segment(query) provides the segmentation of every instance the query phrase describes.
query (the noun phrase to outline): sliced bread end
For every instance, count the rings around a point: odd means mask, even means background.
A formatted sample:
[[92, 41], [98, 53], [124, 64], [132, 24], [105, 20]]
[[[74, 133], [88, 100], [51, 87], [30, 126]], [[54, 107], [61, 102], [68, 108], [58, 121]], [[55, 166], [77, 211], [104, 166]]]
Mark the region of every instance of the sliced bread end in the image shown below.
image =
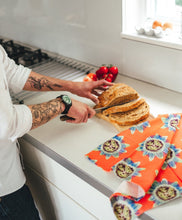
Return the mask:
[[133, 125], [138, 123], [143, 120], [149, 117], [149, 106], [145, 101], [144, 103], [140, 105], [136, 108], [133, 109], [126, 112], [123, 112], [113, 113], [109, 115], [109, 120], [112, 122], [117, 124], [121, 126], [129, 125]]

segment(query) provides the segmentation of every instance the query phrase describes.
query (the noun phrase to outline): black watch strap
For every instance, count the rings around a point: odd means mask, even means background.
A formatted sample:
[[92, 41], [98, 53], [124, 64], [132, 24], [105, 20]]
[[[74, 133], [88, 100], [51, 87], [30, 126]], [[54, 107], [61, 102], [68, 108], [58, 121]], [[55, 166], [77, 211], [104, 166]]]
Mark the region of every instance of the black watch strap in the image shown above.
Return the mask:
[[72, 102], [68, 95], [61, 95], [56, 98], [60, 98], [63, 103], [64, 103], [65, 107], [64, 112], [63, 110], [62, 114], [67, 114], [69, 110], [72, 105]]

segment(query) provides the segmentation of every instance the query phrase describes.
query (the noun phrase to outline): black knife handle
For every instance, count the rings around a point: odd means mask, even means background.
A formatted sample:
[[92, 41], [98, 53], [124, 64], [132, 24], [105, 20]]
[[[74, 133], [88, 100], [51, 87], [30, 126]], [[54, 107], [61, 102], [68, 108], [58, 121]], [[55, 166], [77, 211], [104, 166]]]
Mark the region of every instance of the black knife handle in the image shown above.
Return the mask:
[[71, 120], [75, 120], [75, 119], [66, 115], [62, 115], [64, 116], [60, 116], [60, 120], [62, 121]]

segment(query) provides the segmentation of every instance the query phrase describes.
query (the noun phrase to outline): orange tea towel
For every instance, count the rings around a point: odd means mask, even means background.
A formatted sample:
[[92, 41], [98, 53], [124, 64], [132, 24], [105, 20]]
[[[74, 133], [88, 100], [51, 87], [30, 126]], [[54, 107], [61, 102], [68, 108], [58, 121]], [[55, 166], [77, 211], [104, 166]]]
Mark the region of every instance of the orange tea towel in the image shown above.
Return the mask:
[[[121, 179], [121, 184], [114, 194], [110, 198], [113, 209], [118, 219], [122, 219], [126, 213], [132, 216], [131, 220], [140, 215], [147, 210], [178, 197], [182, 195], [182, 175], [180, 171], [182, 167], [182, 125], [181, 114], [160, 115], [154, 119], [132, 127], [118, 134], [97, 147], [97, 148], [86, 155], [94, 163], [106, 171], [113, 171], [117, 177]], [[170, 193], [174, 194], [170, 198]]]

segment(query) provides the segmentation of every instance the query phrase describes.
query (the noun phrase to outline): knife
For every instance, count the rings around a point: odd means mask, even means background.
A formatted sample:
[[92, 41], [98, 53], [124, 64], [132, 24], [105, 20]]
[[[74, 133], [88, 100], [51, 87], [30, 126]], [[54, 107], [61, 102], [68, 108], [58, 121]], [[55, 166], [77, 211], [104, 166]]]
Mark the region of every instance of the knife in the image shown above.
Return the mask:
[[[120, 105], [122, 104], [118, 104], [116, 105], [115, 105], [103, 107], [97, 108], [93, 110], [97, 111], [95, 112], [98, 113], [109, 108]], [[71, 120], [75, 120], [75, 119], [71, 117], [66, 115], [62, 115], [61, 117], [60, 115], [60, 120], [62, 121]]]
[[103, 107], [97, 108], [93, 110], [97, 111], [95, 112], [98, 113], [109, 108], [120, 105], [122, 104], [118, 104], [116, 105], [115, 105]]
[[75, 120], [75, 119], [71, 117], [66, 115], [62, 115], [61, 117], [60, 115], [60, 120], [62, 121], [71, 120]]

